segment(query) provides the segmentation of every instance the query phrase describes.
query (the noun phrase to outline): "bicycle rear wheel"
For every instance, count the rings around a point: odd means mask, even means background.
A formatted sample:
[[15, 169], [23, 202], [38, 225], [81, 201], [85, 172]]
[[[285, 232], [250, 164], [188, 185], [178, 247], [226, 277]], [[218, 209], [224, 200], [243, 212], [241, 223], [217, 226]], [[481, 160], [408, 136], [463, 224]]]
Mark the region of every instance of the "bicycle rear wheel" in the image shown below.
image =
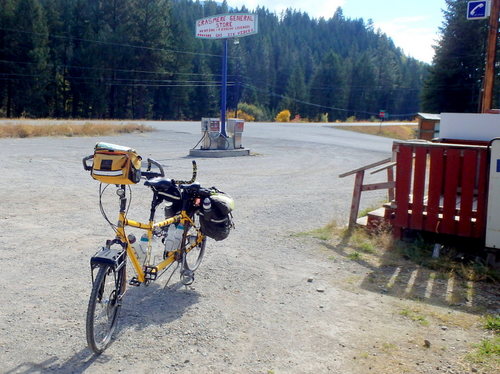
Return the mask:
[[[185, 268], [191, 271], [195, 271], [201, 263], [202, 259], [204, 255], [206, 242], [206, 237], [203, 237], [202, 241], [188, 252], [184, 251], [183, 254], [183, 263]], [[191, 244], [190, 242], [194, 240], [198, 237], [199, 233], [195, 226], [190, 225], [187, 231], [185, 242], [183, 248], [188, 248]], [[196, 214], [193, 218], [193, 220], [200, 220]], [[196, 225], [199, 227], [199, 224]]]
[[89, 348], [93, 351], [98, 354], [102, 353], [110, 343], [112, 335], [115, 329], [119, 310], [121, 304], [120, 295], [123, 293], [125, 285], [125, 265], [118, 272], [111, 265], [101, 265], [94, 281], [93, 286], [88, 305], [86, 323], [86, 335]]

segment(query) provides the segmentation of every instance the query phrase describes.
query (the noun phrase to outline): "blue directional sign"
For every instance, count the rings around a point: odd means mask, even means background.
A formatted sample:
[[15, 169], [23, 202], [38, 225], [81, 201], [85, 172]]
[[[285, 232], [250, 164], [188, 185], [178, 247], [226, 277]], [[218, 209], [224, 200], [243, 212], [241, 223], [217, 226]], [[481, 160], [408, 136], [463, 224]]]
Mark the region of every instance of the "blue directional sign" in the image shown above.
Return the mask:
[[488, 0], [484, 0], [480, 1], [470, 1], [468, 2], [467, 11], [467, 19], [470, 20], [474, 20], [485, 19], [489, 17], [490, 9], [490, 1]]

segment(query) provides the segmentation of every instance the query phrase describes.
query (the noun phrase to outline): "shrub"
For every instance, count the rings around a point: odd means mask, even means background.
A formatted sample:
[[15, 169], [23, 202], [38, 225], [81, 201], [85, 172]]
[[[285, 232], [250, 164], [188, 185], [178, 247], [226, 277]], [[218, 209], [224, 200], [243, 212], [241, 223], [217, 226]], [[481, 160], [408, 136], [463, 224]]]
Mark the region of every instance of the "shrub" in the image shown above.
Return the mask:
[[237, 118], [242, 119], [246, 122], [251, 122], [255, 121], [255, 117], [249, 114], [242, 110], [238, 110], [237, 113], [235, 111], [228, 111], [227, 113], [227, 117], [230, 118]]
[[288, 109], [282, 110], [284, 111], [279, 112], [275, 118], [275, 121], [278, 122], [290, 122], [291, 113], [290, 112]]
[[[239, 113], [241, 111], [254, 118], [255, 121], [262, 121], [266, 120], [266, 116], [263, 110], [259, 107], [255, 105], [242, 102], [244, 103], [238, 103], [238, 109]], [[243, 118], [241, 117], [239, 116], [239, 118]]]

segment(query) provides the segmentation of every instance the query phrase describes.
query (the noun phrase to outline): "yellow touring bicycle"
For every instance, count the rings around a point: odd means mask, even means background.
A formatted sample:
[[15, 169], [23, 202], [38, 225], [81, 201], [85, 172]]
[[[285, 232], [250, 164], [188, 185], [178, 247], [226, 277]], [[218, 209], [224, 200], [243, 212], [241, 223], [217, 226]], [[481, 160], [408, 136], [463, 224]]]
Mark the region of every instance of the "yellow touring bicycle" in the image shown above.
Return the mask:
[[[86, 326], [86, 334], [89, 347], [97, 354], [102, 353], [109, 344], [116, 325], [119, 310], [125, 293], [127, 280], [126, 267], [128, 258], [136, 274], [127, 282], [133, 286], [147, 285], [159, 278], [173, 263], [180, 267], [180, 280], [183, 285], [190, 285], [194, 280], [194, 272], [199, 266], [204, 255], [207, 235], [219, 241], [226, 237], [233, 226], [231, 212], [233, 205], [232, 199], [213, 187], [209, 189], [201, 187], [199, 183], [195, 183], [197, 173], [196, 162], [192, 161], [193, 173], [191, 180], [187, 181], [174, 180], [166, 178], [162, 165], [152, 159], [147, 159], [147, 170], [140, 170], [141, 158], [132, 149], [107, 143], [97, 143], [94, 154], [83, 158], [84, 169], [91, 172], [92, 177], [102, 182], [99, 191], [101, 212], [115, 232], [115, 238], [108, 241], [90, 260], [93, 285], [87, 311]], [[141, 178], [146, 180], [144, 184], [153, 190], [149, 220], [146, 224], [127, 217], [131, 192], [127, 185], [139, 182]], [[119, 211], [117, 224], [112, 223], [107, 217], [102, 206], [102, 197], [105, 190], [112, 184], [116, 184], [116, 191], [119, 201]], [[125, 231], [126, 226], [144, 230], [140, 241], [131, 234], [127, 235]], [[153, 242], [159, 243], [164, 250], [160, 259], [153, 255]], [[164, 202], [164, 219], [155, 222], [156, 209]], [[151, 171], [153, 167], [159, 171]]]

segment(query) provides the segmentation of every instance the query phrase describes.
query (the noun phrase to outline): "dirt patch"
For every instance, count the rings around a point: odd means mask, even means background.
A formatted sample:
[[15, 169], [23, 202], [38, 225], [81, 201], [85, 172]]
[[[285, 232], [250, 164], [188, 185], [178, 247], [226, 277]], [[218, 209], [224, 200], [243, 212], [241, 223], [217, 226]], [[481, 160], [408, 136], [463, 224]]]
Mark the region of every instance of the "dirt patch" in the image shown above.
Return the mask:
[[356, 360], [364, 372], [415, 373], [432, 373], [436, 372], [455, 373], [470, 372], [497, 373], [500, 367], [498, 354], [492, 354], [484, 364], [472, 361], [466, 357], [474, 350], [474, 346], [484, 339], [493, 338], [494, 332], [484, 330], [485, 315], [498, 315], [500, 306], [499, 300], [500, 286], [495, 283], [469, 281], [453, 273], [444, 273], [419, 266], [413, 262], [404, 259], [396, 249], [384, 249], [381, 245], [373, 247], [375, 239], [371, 239], [371, 246], [358, 237], [351, 241], [349, 235], [334, 235], [333, 239], [315, 239], [325, 259], [343, 265], [338, 268], [339, 272], [340, 287], [357, 294], [368, 292], [372, 295], [380, 294], [380, 303], [385, 311], [359, 322], [368, 333], [357, 347]]

